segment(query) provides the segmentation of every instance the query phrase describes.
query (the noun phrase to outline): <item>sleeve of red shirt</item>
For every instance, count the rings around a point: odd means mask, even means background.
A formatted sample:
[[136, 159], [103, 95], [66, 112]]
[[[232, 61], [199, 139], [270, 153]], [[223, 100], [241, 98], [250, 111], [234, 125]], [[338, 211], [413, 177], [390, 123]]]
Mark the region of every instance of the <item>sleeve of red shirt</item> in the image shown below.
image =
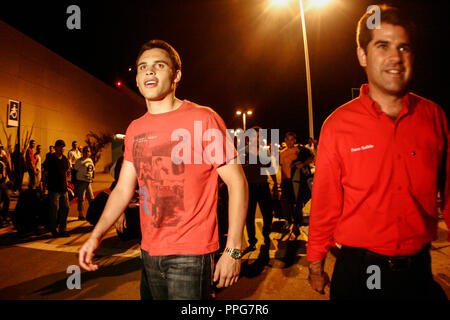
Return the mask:
[[[237, 154], [234, 145], [233, 140], [230, 135], [222, 118], [213, 110], [211, 116], [208, 118], [205, 130], [206, 130], [206, 134], [203, 138], [203, 148], [213, 148], [210, 150], [214, 150], [214, 155], [215, 156], [211, 157], [210, 152], [206, 152], [207, 161], [212, 164], [216, 168], [229, 163], [236, 158]], [[213, 133], [215, 132], [221, 136], [221, 141], [216, 139], [219, 138]], [[211, 128], [214, 131], [210, 131]], [[215, 152], [219, 152], [218, 154]]]
[[334, 244], [334, 232], [342, 211], [343, 191], [341, 183], [341, 161], [335, 149], [336, 144], [333, 131], [328, 119], [324, 124], [321, 131], [316, 162], [316, 171], [313, 186], [307, 250], [307, 260], [314, 261], [322, 260], [330, 249]]
[[133, 143], [132, 138], [133, 132], [132, 128], [132, 124], [130, 124], [126, 131], [124, 142], [124, 160], [131, 162], [133, 162], [132, 145]]
[[[439, 178], [441, 194], [441, 204], [442, 214], [446, 223], [447, 227], [450, 229], [450, 137], [447, 119], [443, 110], [439, 108], [440, 113], [442, 121], [441, 121], [444, 133], [445, 140], [445, 148], [443, 154], [443, 158], [440, 172], [439, 173]], [[447, 235], [447, 240], [450, 241], [450, 230]]]

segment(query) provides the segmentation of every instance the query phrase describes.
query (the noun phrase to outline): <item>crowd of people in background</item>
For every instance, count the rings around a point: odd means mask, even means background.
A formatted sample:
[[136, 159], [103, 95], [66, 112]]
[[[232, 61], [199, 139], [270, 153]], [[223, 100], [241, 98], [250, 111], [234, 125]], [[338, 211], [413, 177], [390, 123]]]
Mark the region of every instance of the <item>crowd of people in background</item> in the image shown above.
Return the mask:
[[[263, 225], [262, 232], [264, 240], [260, 253], [268, 255], [270, 245], [270, 237], [272, 222], [274, 216], [285, 221], [283, 233], [291, 232], [297, 239], [302, 229], [307, 239], [309, 211], [304, 209], [311, 197], [312, 185], [314, 173], [314, 161], [317, 148], [317, 140], [310, 138], [304, 145], [297, 143], [296, 133], [290, 131], [285, 134], [284, 142], [280, 145], [279, 162], [279, 174], [271, 174], [268, 170], [264, 176], [260, 172], [273, 165], [273, 160], [261, 161], [257, 164], [249, 164], [248, 160], [252, 151], [249, 147], [252, 142], [259, 146], [265, 144], [260, 141], [249, 141], [245, 149], [246, 161], [243, 167], [249, 186], [249, 201], [246, 224], [249, 245], [243, 254], [256, 250], [255, 221], [256, 207], [258, 203], [263, 219]], [[253, 127], [257, 134], [255, 138], [259, 138], [258, 133], [261, 127]], [[267, 158], [272, 157], [269, 148], [267, 148]], [[257, 147], [256, 152], [261, 155], [259, 149]]]
[[[300, 235], [302, 229], [307, 235], [308, 215], [303, 209], [311, 197], [312, 182], [314, 174], [314, 160], [317, 149], [317, 140], [310, 139], [303, 145], [297, 143], [297, 138], [294, 132], [289, 131], [285, 135], [284, 141], [280, 147], [279, 171], [278, 180], [276, 174], [261, 175], [260, 170], [264, 167], [270, 167], [273, 162], [263, 161], [257, 164], [249, 164], [251, 149], [247, 143], [245, 147], [246, 162], [243, 166], [246, 177], [249, 184], [249, 203], [246, 224], [249, 245], [245, 252], [255, 251], [256, 247], [255, 218], [257, 203], [263, 217], [263, 231], [264, 243], [261, 247], [262, 252], [269, 253], [271, 227], [274, 215], [286, 221], [285, 232], [290, 231], [296, 236]], [[70, 192], [77, 200], [78, 220], [85, 221], [85, 198], [90, 205], [94, 199], [92, 184], [95, 173], [95, 165], [90, 156], [89, 146], [81, 147], [76, 140], [72, 142], [72, 148], [64, 155], [65, 142], [58, 139], [54, 145], [49, 145], [49, 151], [43, 158], [41, 145], [37, 144], [35, 140], [31, 140], [25, 154], [24, 160], [26, 171], [28, 175], [28, 188], [48, 195], [50, 207], [50, 231], [54, 237], [67, 237], [66, 223], [69, 210]], [[10, 199], [8, 193], [8, 178], [7, 171], [10, 167], [6, 153], [0, 144], [0, 203], [2, 207], [0, 214], [0, 226], [8, 226], [12, 220], [9, 211]], [[252, 128], [258, 133], [261, 128], [256, 126]], [[259, 146], [261, 142], [251, 141]], [[270, 159], [270, 149], [266, 156]], [[114, 175], [118, 177], [119, 171]], [[260, 139], [258, 134], [255, 139]], [[260, 152], [257, 147], [256, 152]]]
[[49, 146], [49, 151], [43, 159], [41, 145], [37, 144], [35, 140], [30, 140], [29, 144], [22, 161], [16, 161], [16, 155], [12, 155], [11, 165], [4, 147], [0, 144], [0, 203], [2, 207], [0, 214], [0, 227], [7, 226], [12, 222], [12, 217], [9, 211], [10, 201], [9, 190], [13, 189], [21, 193], [23, 188], [21, 178], [19, 183], [8, 183], [8, 171], [11, 172], [17, 164], [24, 163], [25, 172], [28, 176], [28, 184], [26, 189], [30, 190], [34, 193], [38, 193], [42, 197], [48, 197], [49, 207], [48, 217], [49, 222], [48, 229], [54, 237], [68, 237], [66, 230], [66, 223], [69, 210], [69, 193], [76, 197], [78, 202], [78, 220], [85, 220], [84, 209], [85, 197], [90, 204], [94, 199], [92, 188], [95, 170], [95, 166], [88, 146], [83, 147], [79, 146], [77, 141], [72, 141], [72, 148], [68, 153], [66, 158], [64, 154], [65, 142], [59, 138], [54, 145]]

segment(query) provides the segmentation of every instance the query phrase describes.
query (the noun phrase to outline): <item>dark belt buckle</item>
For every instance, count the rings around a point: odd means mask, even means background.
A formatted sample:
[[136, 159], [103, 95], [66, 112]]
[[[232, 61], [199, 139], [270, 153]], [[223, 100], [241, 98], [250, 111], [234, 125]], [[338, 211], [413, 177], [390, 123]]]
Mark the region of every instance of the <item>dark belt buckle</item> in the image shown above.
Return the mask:
[[401, 258], [389, 258], [388, 263], [389, 261], [389, 266], [392, 271], [399, 271], [404, 270], [410, 268], [411, 264], [411, 257], [403, 257]]

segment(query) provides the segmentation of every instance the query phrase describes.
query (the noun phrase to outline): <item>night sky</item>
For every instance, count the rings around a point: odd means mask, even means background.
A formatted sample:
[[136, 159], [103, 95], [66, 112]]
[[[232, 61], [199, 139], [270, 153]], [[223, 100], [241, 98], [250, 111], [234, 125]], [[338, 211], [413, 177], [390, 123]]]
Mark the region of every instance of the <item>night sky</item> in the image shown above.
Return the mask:
[[[71, 1], [2, 1], [0, 5], [0, 19], [113, 87], [115, 80], [121, 80], [135, 90], [135, 71], [129, 72], [128, 67], [134, 66], [137, 53], [144, 42], [156, 38], [168, 41], [181, 54], [183, 77], [176, 93], [176, 97], [212, 107], [224, 118], [228, 128], [242, 127], [242, 120], [234, 115], [238, 106], [251, 107], [255, 114], [247, 120], [249, 126], [258, 125], [264, 128], [279, 128], [282, 134], [288, 130], [297, 132], [300, 140], [308, 138], [308, 121], [305, 64], [298, 1], [292, 1], [289, 8], [268, 10], [268, 0], [175, 0], [119, 1]], [[326, 8], [306, 11], [306, 18], [311, 67], [315, 133], [318, 138], [322, 123], [334, 109], [351, 99], [351, 88], [358, 88], [365, 81], [365, 75], [356, 58], [355, 30], [357, 21], [369, 5], [381, 3], [374, 0], [333, 0]], [[399, 6], [409, 8], [418, 26], [419, 47], [417, 53], [412, 91], [439, 103], [449, 115], [449, 82], [445, 76], [449, 67], [449, 55], [445, 48], [449, 38], [450, 0], [419, 1], [386, 1]], [[67, 30], [66, 21], [70, 15], [66, 13], [67, 6], [77, 4], [81, 9], [81, 30]]]

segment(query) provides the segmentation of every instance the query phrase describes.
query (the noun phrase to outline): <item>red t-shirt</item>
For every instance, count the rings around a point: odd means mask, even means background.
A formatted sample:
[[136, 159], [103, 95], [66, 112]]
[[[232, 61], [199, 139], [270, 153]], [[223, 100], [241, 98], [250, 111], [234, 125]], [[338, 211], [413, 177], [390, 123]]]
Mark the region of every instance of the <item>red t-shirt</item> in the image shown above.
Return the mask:
[[363, 248], [389, 256], [399, 256], [417, 253], [426, 244], [434, 240], [436, 235], [438, 218], [437, 205], [437, 192], [440, 185], [444, 204], [443, 213], [446, 223], [450, 226], [450, 208], [448, 200], [450, 188], [450, 178], [449, 135], [445, 113], [437, 104], [409, 92], [403, 99], [403, 108], [395, 122], [380, 110], [379, 106], [367, 95], [369, 91], [368, 85], [362, 85], [360, 97], [337, 109], [324, 123], [320, 137], [312, 197], [307, 257], [309, 261], [321, 260], [335, 242], [344, 245]]
[[126, 131], [124, 161], [132, 162], [136, 171], [140, 191], [140, 211], [142, 238], [141, 247], [151, 255], [158, 256], [181, 254], [205, 254], [213, 252], [219, 248], [217, 223], [218, 175], [216, 169], [234, 157], [234, 148], [232, 140], [227, 133], [225, 124], [218, 114], [209, 108], [200, 106], [186, 100], [179, 108], [173, 111], [161, 114], [152, 114], [148, 113], [131, 123]]
[[26, 152], [26, 161], [27, 167], [28, 169], [32, 169], [34, 168], [36, 164], [36, 160], [34, 156], [34, 152], [33, 149], [29, 148], [28, 148]]

